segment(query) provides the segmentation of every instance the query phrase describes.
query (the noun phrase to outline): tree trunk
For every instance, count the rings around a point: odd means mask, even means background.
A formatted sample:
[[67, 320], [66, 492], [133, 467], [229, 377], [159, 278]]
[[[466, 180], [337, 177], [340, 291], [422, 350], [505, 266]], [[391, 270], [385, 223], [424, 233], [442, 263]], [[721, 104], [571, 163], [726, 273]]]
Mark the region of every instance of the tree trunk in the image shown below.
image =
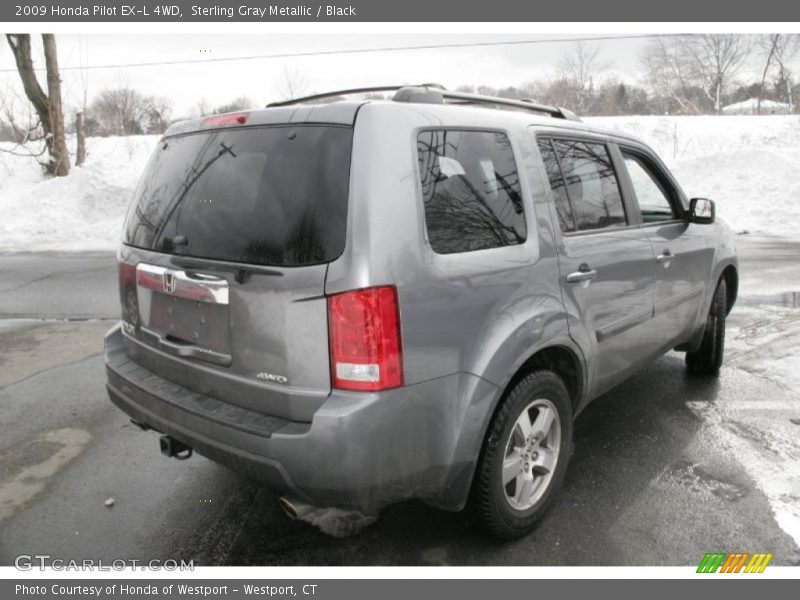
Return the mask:
[[80, 166], [84, 164], [86, 156], [84, 121], [84, 115], [83, 111], [79, 111], [76, 116], [75, 129], [76, 127], [77, 148], [75, 165]]
[[[36, 112], [45, 137], [48, 153], [52, 156], [50, 152], [52, 144], [49, 102], [48, 98], [38, 81], [35, 74], [32, 58], [30, 36], [29, 34], [6, 34], [7, 41], [14, 55], [17, 68], [26, 95]], [[51, 165], [48, 165], [48, 172], [52, 173]]]
[[780, 34], [774, 34], [771, 38], [770, 50], [766, 60], [760, 83], [757, 101], [757, 107], [756, 114], [761, 114], [761, 106], [765, 83], [769, 68], [771, 66], [771, 62], [776, 50], [777, 44], [780, 38]]
[[46, 67], [50, 118], [53, 140], [51, 149], [51, 157], [54, 164], [53, 176], [67, 176], [70, 167], [68, 150], [66, 144], [61, 92], [61, 81], [58, 66], [56, 44], [54, 34], [42, 34]]

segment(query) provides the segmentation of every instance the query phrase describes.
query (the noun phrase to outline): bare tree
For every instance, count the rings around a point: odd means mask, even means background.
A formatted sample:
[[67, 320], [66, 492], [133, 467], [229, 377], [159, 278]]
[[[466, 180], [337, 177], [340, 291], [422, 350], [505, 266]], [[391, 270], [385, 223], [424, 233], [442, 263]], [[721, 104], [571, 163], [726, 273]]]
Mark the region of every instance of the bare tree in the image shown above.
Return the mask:
[[207, 98], [204, 97], [199, 99], [189, 113], [190, 117], [200, 117], [211, 114], [213, 112], [213, 108]]
[[776, 50], [781, 41], [782, 34], [768, 34], [770, 35], [761, 36], [758, 43], [766, 57], [764, 62], [764, 66], [758, 90], [757, 107], [756, 113], [760, 115], [761, 109], [761, 105], [764, 92], [765, 84], [770, 68], [772, 65]]
[[612, 63], [601, 59], [599, 47], [578, 41], [574, 43], [568, 52], [563, 54], [557, 65], [559, 78], [563, 80], [573, 91], [574, 97], [574, 109], [585, 112], [587, 106], [586, 98], [590, 95], [597, 76], [611, 67]]
[[800, 53], [800, 34], [784, 35], [776, 47], [775, 54], [775, 60], [778, 66], [778, 81], [786, 87], [787, 99], [789, 106], [789, 111], [793, 113], [795, 105], [793, 90], [794, 82], [792, 66]]
[[51, 154], [56, 163], [54, 169], [53, 174], [57, 176], [64, 176], [68, 174], [70, 169], [69, 156], [66, 141], [61, 89], [61, 80], [58, 65], [57, 48], [54, 34], [42, 34], [46, 69], [50, 121], [53, 143]]
[[[645, 46], [640, 56], [640, 60], [645, 71], [645, 79], [653, 93], [660, 98], [673, 101], [680, 107], [680, 111], [686, 113], [700, 113], [700, 107], [694, 99], [693, 86], [689, 75], [691, 58], [686, 48], [685, 37], [681, 36], [668, 38], [658, 37]], [[663, 112], [668, 112], [665, 105]]]
[[163, 96], [149, 97], [145, 99], [146, 109], [148, 116], [148, 120], [146, 132], [153, 134], [162, 134], [166, 131], [173, 113], [173, 103], [171, 99]]
[[56, 41], [53, 34], [42, 34], [44, 50], [47, 86], [47, 94], [38, 82], [33, 64], [30, 34], [6, 34], [7, 41], [14, 55], [17, 68], [26, 96], [35, 109], [45, 137], [45, 146], [50, 158], [46, 166], [48, 173], [57, 176], [64, 176], [69, 173], [70, 163], [66, 144], [61, 92], [61, 81], [58, 67]]
[[307, 76], [303, 70], [296, 68], [291, 68], [285, 65], [282, 77], [276, 87], [281, 99], [288, 100], [300, 97], [306, 94], [308, 89]]
[[595, 77], [601, 72], [610, 68], [613, 64], [600, 58], [600, 50], [598, 46], [579, 41], [574, 43], [569, 51], [563, 54], [558, 64], [560, 74], [573, 81], [582, 89], [590, 87]]
[[223, 113], [247, 110], [255, 107], [257, 105], [250, 97], [240, 96], [235, 98], [231, 101], [225, 104], [217, 106], [213, 110], [213, 112], [218, 114]]
[[[76, 166], [82, 166], [85, 162], [87, 156], [86, 139], [86, 117], [89, 100], [89, 72], [85, 65], [86, 57], [84, 53], [88, 54], [88, 39], [82, 38], [79, 41], [79, 61], [82, 67], [78, 72], [78, 76], [80, 84], [80, 88], [79, 107], [76, 112], [75, 126], [76, 144], [76, 155], [75, 162]], [[85, 42], [86, 47], [82, 46]]]
[[3, 141], [11, 141], [19, 145], [24, 145], [30, 142], [40, 141], [44, 139], [44, 135], [40, 126], [40, 122], [32, 105], [27, 99], [22, 100], [10, 84], [6, 84], [0, 91], [0, 119], [2, 119]]
[[90, 105], [90, 113], [97, 123], [99, 129], [97, 133], [104, 135], [127, 135], [142, 134], [147, 130], [150, 116], [150, 99], [131, 87], [120, 87], [101, 91]]
[[685, 47], [691, 58], [691, 74], [701, 84], [705, 94], [713, 103], [715, 112], [720, 115], [722, 111], [722, 96], [725, 89], [739, 73], [748, 55], [750, 44], [748, 36], [740, 34], [700, 34], [685, 37]]

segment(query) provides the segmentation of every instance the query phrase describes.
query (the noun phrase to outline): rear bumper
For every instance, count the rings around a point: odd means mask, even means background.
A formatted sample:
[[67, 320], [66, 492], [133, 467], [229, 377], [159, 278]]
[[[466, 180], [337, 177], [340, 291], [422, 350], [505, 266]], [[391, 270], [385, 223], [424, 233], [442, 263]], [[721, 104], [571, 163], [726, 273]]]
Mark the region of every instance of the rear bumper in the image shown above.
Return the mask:
[[315, 505], [348, 508], [372, 514], [388, 504], [416, 497], [453, 511], [464, 507], [483, 434], [498, 388], [476, 376], [461, 373], [382, 393], [350, 393], [334, 391], [316, 412], [311, 423], [291, 421], [234, 406], [167, 381], [127, 357], [118, 325], [107, 334], [105, 356], [110, 400], [134, 420], [177, 439], [208, 458], [281, 491], [290, 492]]

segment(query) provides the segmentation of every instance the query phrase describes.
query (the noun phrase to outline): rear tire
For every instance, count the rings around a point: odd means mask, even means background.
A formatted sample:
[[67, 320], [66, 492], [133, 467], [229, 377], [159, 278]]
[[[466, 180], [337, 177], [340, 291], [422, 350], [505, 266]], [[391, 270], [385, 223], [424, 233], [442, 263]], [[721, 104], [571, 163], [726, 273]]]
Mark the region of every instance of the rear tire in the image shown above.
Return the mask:
[[477, 467], [470, 500], [470, 509], [479, 524], [490, 534], [505, 539], [517, 538], [532, 531], [551, 503], [553, 496], [562, 483], [572, 448], [573, 422], [572, 408], [566, 387], [560, 377], [548, 370], [538, 370], [525, 376], [513, 386], [504, 398], [491, 423]]
[[710, 308], [701, 344], [697, 351], [687, 352], [685, 360], [688, 372], [693, 375], [704, 376], [717, 376], [723, 361], [727, 307], [727, 296], [725, 279], [721, 279], [718, 284]]

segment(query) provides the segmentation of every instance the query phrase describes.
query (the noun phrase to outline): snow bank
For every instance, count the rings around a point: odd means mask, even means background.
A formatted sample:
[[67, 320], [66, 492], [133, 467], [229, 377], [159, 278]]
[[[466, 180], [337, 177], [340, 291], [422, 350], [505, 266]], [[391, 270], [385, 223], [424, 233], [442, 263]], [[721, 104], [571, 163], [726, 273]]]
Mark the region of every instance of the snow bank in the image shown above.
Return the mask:
[[[127, 137], [93, 138], [87, 140], [88, 157], [85, 166], [73, 168], [66, 178], [46, 178], [35, 159], [0, 153], [0, 251], [88, 251], [116, 249], [120, 236], [125, 211], [139, 177], [159, 136], [132, 136]], [[10, 143], [1, 146], [10, 149]]]
[[[586, 122], [638, 135], [656, 149], [675, 174], [689, 196], [709, 196], [717, 202], [719, 216], [728, 221], [736, 230], [791, 236], [800, 235], [800, 116], [773, 115], [767, 116], [632, 117], [587, 118]], [[0, 152], [0, 251], [77, 250], [112, 250], [116, 248], [126, 207], [139, 176], [157, 140], [156, 136], [135, 136], [123, 138], [89, 138], [88, 143], [89, 156], [85, 167], [74, 169], [67, 178], [45, 179], [34, 159], [18, 157]]]

